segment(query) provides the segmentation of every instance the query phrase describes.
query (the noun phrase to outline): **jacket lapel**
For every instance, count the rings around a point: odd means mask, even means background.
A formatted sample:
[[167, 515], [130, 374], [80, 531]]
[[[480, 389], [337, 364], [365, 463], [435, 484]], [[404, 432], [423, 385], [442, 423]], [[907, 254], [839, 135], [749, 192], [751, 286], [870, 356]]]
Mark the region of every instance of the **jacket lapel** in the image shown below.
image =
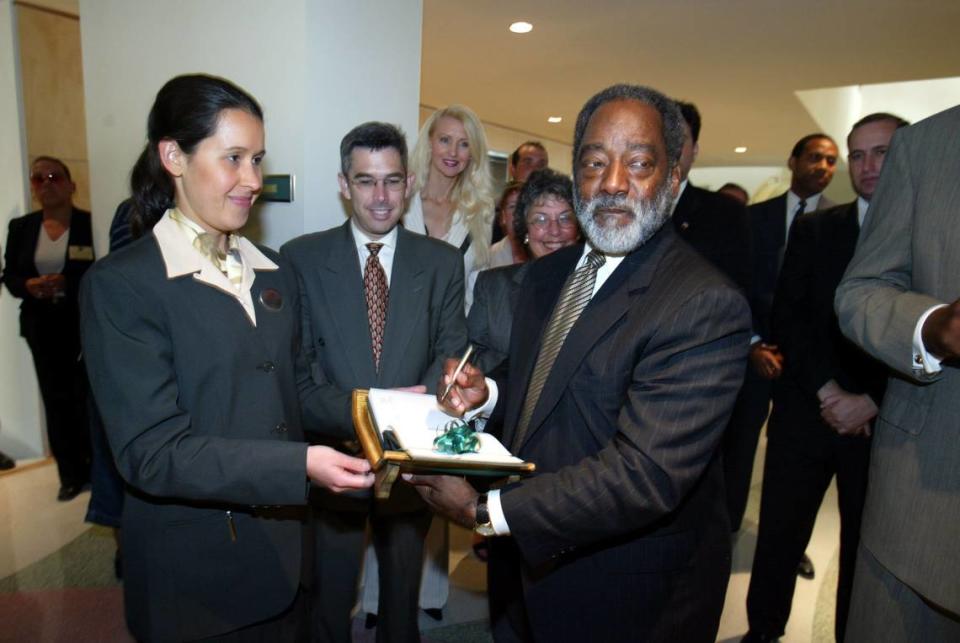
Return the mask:
[[413, 325], [405, 322], [423, 314], [428, 306], [424, 275], [425, 269], [418, 256], [413, 254], [413, 247], [409, 243], [409, 237], [414, 234], [400, 228], [397, 237], [397, 245], [394, 253], [389, 290], [390, 294], [388, 304], [380, 373], [377, 381], [390, 386], [397, 385], [408, 386], [418, 382], [398, 382], [396, 373], [403, 360], [412, 337]]
[[357, 347], [350, 351], [350, 365], [356, 381], [374, 382], [376, 377], [363, 283], [363, 277], [349, 220], [340, 228], [341, 240], [333, 246], [325, 261], [318, 257], [318, 276], [321, 281], [326, 298], [323, 311], [314, 306], [311, 315], [328, 315], [337, 333], [337, 338], [325, 338], [325, 341], [338, 341], [342, 346]]
[[[511, 445], [526, 392], [539, 351], [541, 339], [567, 277], [575, 268], [583, 252], [583, 245], [579, 244], [568, 250], [560, 250], [565, 256], [561, 258], [553, 258], [549, 262], [533, 265], [522, 272], [528, 273], [527, 287], [520, 289], [514, 315], [514, 322], [511, 334], [509, 358], [509, 383], [514, 383], [509, 388], [504, 426], [504, 445]], [[510, 448], [515, 454], [518, 448]]]
[[552, 368], [533, 414], [524, 440], [525, 444], [543, 426], [544, 422], [554, 409], [589, 352], [605, 335], [631, 308], [636, 298], [647, 289], [662, 255], [677, 236], [671, 225], [665, 225], [655, 237], [626, 257], [591, 300], [569, 333]]

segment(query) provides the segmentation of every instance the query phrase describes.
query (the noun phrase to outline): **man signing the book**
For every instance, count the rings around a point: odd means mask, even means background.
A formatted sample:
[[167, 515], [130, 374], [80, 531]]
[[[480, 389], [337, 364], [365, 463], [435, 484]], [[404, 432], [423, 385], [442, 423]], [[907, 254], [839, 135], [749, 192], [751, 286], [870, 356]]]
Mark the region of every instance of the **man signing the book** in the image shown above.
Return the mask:
[[[730, 569], [730, 540], [717, 447], [742, 380], [750, 334], [749, 308], [737, 288], [677, 237], [668, 221], [679, 184], [678, 162], [685, 132], [675, 103], [648, 87], [615, 85], [588, 100], [576, 123], [573, 156], [576, 209], [588, 243], [563, 249], [533, 263], [520, 291], [505, 380], [494, 383], [468, 364], [443, 404], [458, 415], [475, 408], [503, 419], [503, 442], [514, 454], [537, 465], [537, 475], [479, 496], [464, 479], [440, 476], [406, 476], [435, 510], [482, 533], [492, 533], [489, 594], [508, 598], [491, 618], [495, 640], [715, 641]], [[447, 360], [443, 385], [458, 362]]]

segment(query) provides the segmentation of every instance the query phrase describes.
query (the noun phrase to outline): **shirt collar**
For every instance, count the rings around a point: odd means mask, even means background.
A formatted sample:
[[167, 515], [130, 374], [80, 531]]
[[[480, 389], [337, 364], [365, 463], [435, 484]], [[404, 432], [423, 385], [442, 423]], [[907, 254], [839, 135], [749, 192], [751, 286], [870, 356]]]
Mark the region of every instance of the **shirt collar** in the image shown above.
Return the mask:
[[371, 238], [363, 231], [356, 224], [351, 216], [350, 225], [354, 240], [358, 249], [365, 248], [368, 243], [378, 243], [382, 244], [391, 250], [394, 250], [397, 242], [398, 232], [396, 225], [385, 235], [382, 238], [375, 240]]
[[674, 212], [683, 194], [689, 183], [689, 179], [684, 179], [680, 184], [676, 198], [673, 201], [671, 205], [671, 217]]
[[862, 229], [869, 206], [869, 201], [858, 195], [857, 202], [858, 223]]
[[[823, 193], [818, 193], [803, 199], [806, 203], [804, 212], [811, 212], [816, 210], [820, 199]], [[787, 194], [787, 213], [794, 213], [801, 200], [802, 199], [790, 190]]]
[[[192, 239], [188, 238], [177, 221], [171, 218], [169, 209], [152, 229], [160, 249], [169, 279], [203, 271], [206, 266], [212, 266], [209, 260], [193, 246]], [[261, 252], [255, 245], [241, 235], [234, 233], [236, 248], [243, 258], [244, 264], [255, 270], [277, 270], [278, 266]], [[183, 221], [194, 231], [200, 226], [183, 216]]]

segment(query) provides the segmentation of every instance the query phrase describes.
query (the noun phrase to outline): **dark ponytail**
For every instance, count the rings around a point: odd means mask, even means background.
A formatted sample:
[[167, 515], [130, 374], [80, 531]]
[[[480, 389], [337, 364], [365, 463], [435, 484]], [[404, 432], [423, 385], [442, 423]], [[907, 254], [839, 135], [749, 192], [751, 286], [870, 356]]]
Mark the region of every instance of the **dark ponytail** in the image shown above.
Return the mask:
[[147, 143], [132, 170], [130, 179], [133, 208], [131, 214], [131, 228], [134, 236], [138, 237], [151, 229], [168, 208], [173, 207], [175, 194], [173, 181], [164, 168], [159, 157], [158, 145], [161, 140], [174, 140], [185, 154], [190, 155], [200, 142], [214, 134], [222, 111], [226, 109], [241, 109], [263, 121], [262, 109], [252, 96], [225, 79], [201, 74], [175, 76], [159, 90], [149, 115], [147, 127]]

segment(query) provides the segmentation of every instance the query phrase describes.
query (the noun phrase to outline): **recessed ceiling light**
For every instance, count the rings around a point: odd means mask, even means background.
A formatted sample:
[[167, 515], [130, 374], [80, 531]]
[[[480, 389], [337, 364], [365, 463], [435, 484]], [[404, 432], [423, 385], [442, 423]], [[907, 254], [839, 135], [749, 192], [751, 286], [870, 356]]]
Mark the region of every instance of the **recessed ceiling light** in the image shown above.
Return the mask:
[[509, 26], [509, 30], [514, 33], [523, 34], [530, 32], [533, 28], [532, 24], [527, 22], [519, 21], [513, 23]]
[[735, 148], [734, 147], [734, 152], [739, 154], [743, 154], [747, 151], [747, 147], [743, 146], [739, 146]]
[[549, 123], [559, 123], [562, 121], [562, 117], [558, 116], [551, 116], [547, 119]]

